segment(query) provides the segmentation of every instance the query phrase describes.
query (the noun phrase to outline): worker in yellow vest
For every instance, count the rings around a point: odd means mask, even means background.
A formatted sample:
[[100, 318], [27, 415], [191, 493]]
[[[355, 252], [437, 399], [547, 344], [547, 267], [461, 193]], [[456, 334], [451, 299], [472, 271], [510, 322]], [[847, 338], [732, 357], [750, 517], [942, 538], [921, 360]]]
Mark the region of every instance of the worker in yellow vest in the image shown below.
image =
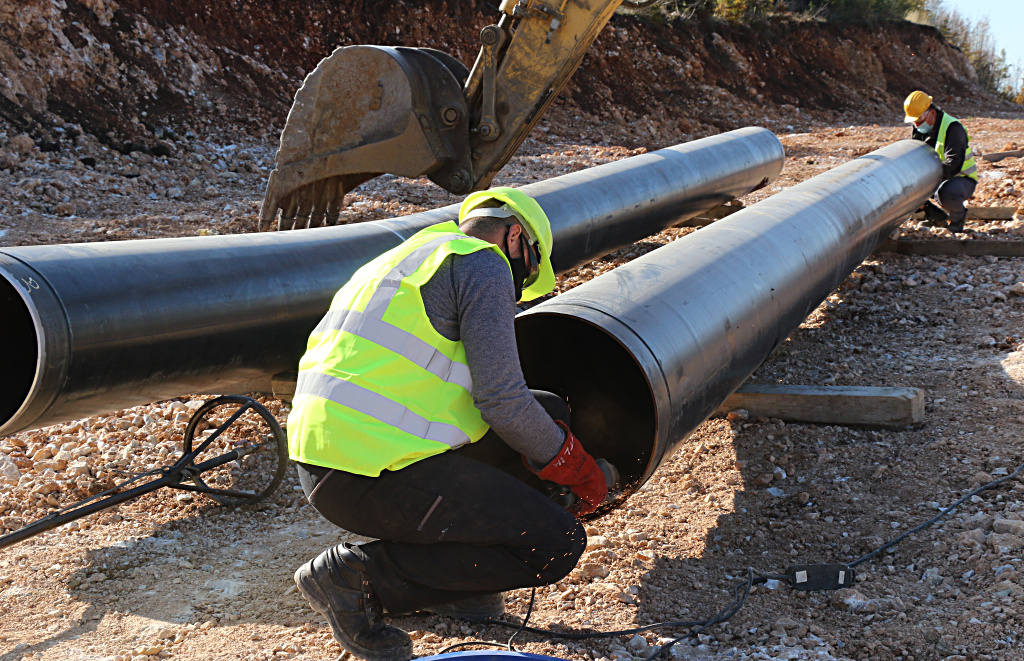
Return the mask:
[[[504, 614], [504, 590], [550, 584], [570, 573], [586, 547], [586, 532], [576, 517], [594, 510], [608, 495], [605, 475], [569, 429], [569, 406], [555, 394], [527, 389], [519, 362], [513, 325], [517, 300], [530, 301], [553, 290], [555, 279], [551, 264], [552, 234], [547, 216], [536, 201], [516, 189], [498, 188], [471, 194], [461, 206], [458, 221], [429, 226], [359, 269], [335, 296], [327, 314], [313, 332], [299, 366], [298, 383], [288, 423], [289, 450], [309, 502], [331, 522], [348, 531], [377, 539], [362, 545], [341, 544], [327, 550], [295, 571], [295, 583], [314, 609], [328, 618], [335, 638], [347, 651], [370, 661], [408, 661], [413, 650], [408, 634], [384, 622], [382, 616], [424, 610], [479, 621]], [[525, 481], [523, 476], [564, 485], [579, 498], [571, 512]], [[514, 455], [513, 469], [500, 455]]]
[[[913, 124], [912, 139], [922, 141], [934, 148], [943, 164], [942, 181], [935, 194], [943, 210], [948, 216], [948, 228], [952, 233], [963, 232], [966, 215], [965, 201], [972, 197], [978, 181], [977, 167], [970, 144], [968, 132], [961, 122], [933, 104], [933, 98], [921, 91], [913, 91], [904, 102], [905, 122]], [[926, 216], [931, 220], [938, 219], [925, 208]]]

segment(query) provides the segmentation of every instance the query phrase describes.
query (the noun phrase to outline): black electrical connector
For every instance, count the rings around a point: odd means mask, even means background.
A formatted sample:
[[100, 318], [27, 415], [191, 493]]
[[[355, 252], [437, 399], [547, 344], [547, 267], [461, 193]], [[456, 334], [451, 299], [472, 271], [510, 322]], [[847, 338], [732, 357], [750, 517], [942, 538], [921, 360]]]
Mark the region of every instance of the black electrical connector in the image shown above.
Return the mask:
[[813, 564], [791, 566], [785, 570], [788, 584], [795, 589], [805, 591], [831, 591], [849, 587], [854, 583], [855, 571], [845, 564]]

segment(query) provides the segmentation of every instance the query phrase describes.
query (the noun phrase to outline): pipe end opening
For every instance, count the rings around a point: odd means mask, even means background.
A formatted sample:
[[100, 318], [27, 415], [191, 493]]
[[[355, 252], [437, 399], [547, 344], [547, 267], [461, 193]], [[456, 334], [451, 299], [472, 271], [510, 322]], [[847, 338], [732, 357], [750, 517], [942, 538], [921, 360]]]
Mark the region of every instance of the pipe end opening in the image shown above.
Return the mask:
[[530, 388], [550, 391], [567, 399], [571, 409], [571, 428], [587, 451], [596, 458], [604, 458], [619, 470], [626, 493], [633, 491], [646, 479], [657, 446], [657, 422], [654, 398], [644, 372], [631, 353], [607, 332], [581, 319], [558, 315], [530, 314], [517, 318], [516, 329], [521, 361], [526, 381]]
[[5, 278], [0, 277], [0, 326], [0, 347], [5, 352], [4, 363], [4, 375], [0, 382], [0, 429], [9, 422], [26, 401], [35, 379], [38, 365], [39, 351], [35, 326], [28, 306], [15, 285]]

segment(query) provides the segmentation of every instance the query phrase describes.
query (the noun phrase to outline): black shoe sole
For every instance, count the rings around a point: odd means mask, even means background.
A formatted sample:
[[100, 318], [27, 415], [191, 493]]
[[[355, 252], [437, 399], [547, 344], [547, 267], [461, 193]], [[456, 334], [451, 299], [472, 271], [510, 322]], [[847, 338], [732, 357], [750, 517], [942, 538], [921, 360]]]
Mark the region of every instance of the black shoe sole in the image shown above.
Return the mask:
[[312, 609], [327, 619], [336, 642], [349, 652], [368, 661], [410, 661], [413, 652], [411, 639], [404, 645], [384, 650], [376, 650], [363, 647], [350, 638], [338, 622], [329, 605], [328, 597], [311, 577], [312, 561], [296, 569], [293, 577], [297, 588], [310, 605]]

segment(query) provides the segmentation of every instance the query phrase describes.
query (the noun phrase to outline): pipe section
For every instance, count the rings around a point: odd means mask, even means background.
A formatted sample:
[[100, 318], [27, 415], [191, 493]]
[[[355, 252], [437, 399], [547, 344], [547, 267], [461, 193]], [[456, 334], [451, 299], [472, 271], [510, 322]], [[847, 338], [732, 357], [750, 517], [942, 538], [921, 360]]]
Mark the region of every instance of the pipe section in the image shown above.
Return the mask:
[[860, 262], [937, 188], [942, 170], [935, 152], [921, 142], [903, 141], [863, 156], [743, 210], [541, 304], [517, 317], [517, 333], [524, 372], [529, 387], [549, 390], [569, 398], [574, 430], [591, 454], [608, 459], [619, 469], [627, 486], [622, 499], [645, 482], [663, 460], [745, 380], [853, 270]]
[[[0, 389], [0, 435], [195, 392], [236, 393], [268, 386], [271, 375], [295, 369], [309, 334], [328, 307], [333, 294], [357, 268], [428, 225], [457, 218], [457, 205], [391, 220], [292, 232], [0, 249], [0, 343], [9, 358]], [[780, 173], [785, 155], [778, 139], [766, 129], [746, 128], [585, 170], [524, 187], [540, 203], [552, 221], [555, 271], [561, 273], [764, 185]]]

